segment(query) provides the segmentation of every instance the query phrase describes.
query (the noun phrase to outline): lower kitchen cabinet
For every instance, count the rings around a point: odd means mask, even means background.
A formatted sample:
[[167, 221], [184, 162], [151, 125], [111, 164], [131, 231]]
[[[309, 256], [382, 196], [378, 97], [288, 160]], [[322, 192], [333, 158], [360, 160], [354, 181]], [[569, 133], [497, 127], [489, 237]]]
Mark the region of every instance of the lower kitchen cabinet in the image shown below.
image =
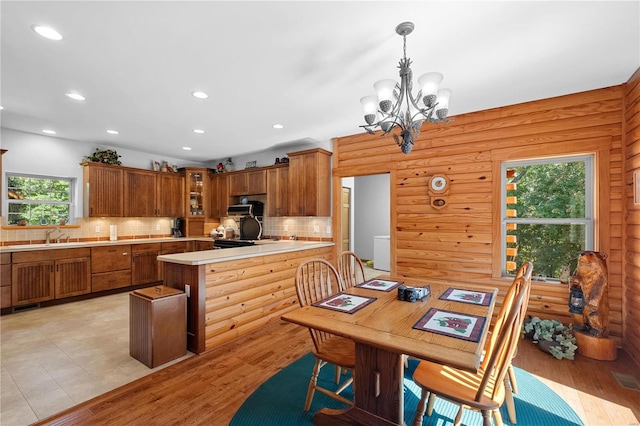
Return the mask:
[[6, 308], [11, 307], [12, 303], [11, 288], [12, 281], [11, 278], [11, 253], [1, 253], [0, 256], [0, 308]]
[[89, 293], [91, 289], [90, 260], [90, 250], [86, 248], [78, 249], [62, 249], [14, 253], [12, 257], [11, 273], [12, 293], [12, 306], [18, 306]]
[[131, 270], [132, 259], [131, 250], [131, 245], [115, 245], [113, 246], [104, 246], [91, 248], [91, 291], [95, 292], [131, 286], [132, 281]]
[[138, 244], [132, 245], [132, 285], [136, 285], [152, 283], [160, 281], [159, 264], [156, 257], [160, 254], [161, 248], [161, 243], [153, 243], [149, 244]]

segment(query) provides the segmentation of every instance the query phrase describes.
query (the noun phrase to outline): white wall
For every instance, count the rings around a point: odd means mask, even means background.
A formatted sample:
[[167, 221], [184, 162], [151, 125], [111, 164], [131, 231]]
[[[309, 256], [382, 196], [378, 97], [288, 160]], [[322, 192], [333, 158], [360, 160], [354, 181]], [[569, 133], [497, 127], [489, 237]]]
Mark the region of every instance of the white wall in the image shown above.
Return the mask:
[[[94, 144], [75, 141], [1, 128], [0, 133], [0, 147], [9, 151], [2, 158], [3, 171], [1, 196], [6, 200], [6, 173], [16, 173], [71, 178], [77, 179], [74, 196], [74, 214], [77, 218], [82, 216], [83, 197], [82, 188], [82, 168], [80, 164], [84, 156], [91, 155], [97, 147], [101, 150], [114, 149], [121, 155], [120, 159], [123, 166], [147, 169], [152, 170], [152, 160], [160, 161], [165, 159], [171, 164], [182, 166], [190, 165], [196, 167], [205, 167], [204, 163], [189, 162], [173, 158], [161, 158], [152, 154], [99, 144]], [[3, 216], [6, 216], [6, 211], [2, 211]], [[6, 208], [6, 202], [2, 208]]]
[[355, 237], [354, 252], [362, 259], [373, 260], [373, 254], [374, 236], [390, 234], [390, 181], [389, 174], [377, 174], [379, 175], [361, 176], [354, 177], [354, 204], [353, 202]]
[[[262, 167], [269, 166], [275, 164], [275, 159], [286, 157], [288, 152], [293, 152], [316, 148], [322, 148], [332, 152], [332, 146], [331, 141], [320, 142], [310, 139], [296, 143], [277, 145], [270, 149], [259, 151], [238, 156], [231, 158], [234, 166], [233, 170], [244, 170], [247, 162], [256, 161], [256, 167]], [[216, 168], [217, 164], [226, 160], [226, 158], [207, 163], [208, 168]]]

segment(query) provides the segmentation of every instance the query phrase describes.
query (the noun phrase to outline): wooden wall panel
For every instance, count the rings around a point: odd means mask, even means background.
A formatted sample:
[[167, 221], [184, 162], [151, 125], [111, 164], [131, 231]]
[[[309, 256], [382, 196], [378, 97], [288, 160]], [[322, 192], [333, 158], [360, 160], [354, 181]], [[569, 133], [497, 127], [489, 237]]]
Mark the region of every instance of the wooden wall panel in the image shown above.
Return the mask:
[[623, 348], [640, 364], [640, 316], [640, 310], [640, 281], [640, 204], [634, 203], [634, 173], [640, 173], [640, 68], [624, 86], [624, 124], [625, 142], [621, 157], [623, 161], [622, 186], [620, 190], [620, 201], [626, 213], [623, 217], [622, 229], [624, 237], [621, 242], [624, 250], [622, 277], [623, 281], [623, 302], [622, 306], [623, 336]]
[[[623, 327], [622, 268], [625, 257], [622, 250], [624, 209], [629, 192], [622, 186], [632, 178], [624, 166], [623, 145], [623, 86], [607, 88], [456, 116], [448, 124], [424, 125], [410, 155], [403, 155], [391, 137], [363, 134], [334, 139], [334, 193], [340, 189], [340, 177], [389, 172], [391, 181], [391, 272], [399, 275], [429, 278], [446, 278], [500, 287], [502, 294], [512, 281], [500, 277], [499, 202], [500, 179], [497, 175], [501, 161], [530, 157], [588, 153], [597, 153], [596, 171], [599, 193], [597, 249], [608, 254], [612, 336], [621, 344]], [[568, 322], [568, 287], [564, 285], [534, 282], [529, 308], [530, 314], [546, 318], [557, 318]], [[427, 187], [428, 179], [435, 174], [446, 174], [451, 182], [446, 206], [439, 210], [431, 207]], [[640, 146], [626, 147], [626, 152], [632, 152], [640, 168]], [[333, 226], [338, 234], [340, 227], [340, 215], [334, 210]], [[635, 135], [640, 134], [640, 117], [627, 117], [636, 124]], [[334, 207], [339, 204], [334, 197]]]

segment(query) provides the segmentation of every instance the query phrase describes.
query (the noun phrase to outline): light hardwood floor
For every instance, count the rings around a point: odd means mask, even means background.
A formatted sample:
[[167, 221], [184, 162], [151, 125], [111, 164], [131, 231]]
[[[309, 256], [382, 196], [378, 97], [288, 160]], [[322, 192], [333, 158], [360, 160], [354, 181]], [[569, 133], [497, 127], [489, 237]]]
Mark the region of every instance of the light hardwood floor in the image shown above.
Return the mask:
[[[280, 321], [276, 321], [242, 339], [230, 343], [201, 356], [194, 356], [157, 371], [149, 369], [132, 358], [112, 360], [115, 368], [129, 365], [131, 383], [103, 393], [89, 400], [59, 413], [36, 424], [47, 425], [180, 425], [184, 424], [197, 425], [227, 424], [244, 401], [258, 386], [289, 363], [310, 351], [311, 343], [307, 329]], [[587, 425], [637, 425], [640, 418], [640, 392], [620, 387], [611, 373], [618, 372], [634, 376], [636, 381], [640, 382], [640, 370], [627, 354], [620, 350], [618, 361], [602, 362], [579, 357], [574, 361], [558, 360], [540, 351], [530, 341], [522, 341], [515, 364], [535, 375], [565, 399]], [[109, 319], [111, 327], [100, 328], [101, 338], [113, 346], [105, 353], [128, 355], [128, 295], [119, 295], [124, 298], [110, 316], [95, 313], [96, 302], [86, 301], [80, 302], [80, 310], [95, 316], [96, 325]], [[20, 335], [23, 340], [33, 331], [45, 326], [44, 309], [37, 311], [20, 313], [24, 317], [41, 319], [21, 321]], [[76, 317], [75, 337], [80, 338], [92, 327]], [[77, 338], [62, 339], [66, 352], [73, 357]], [[123, 371], [106, 369], [101, 380], [112, 381]], [[61, 331], [52, 325], [43, 332], [52, 341]], [[71, 306], [59, 310], [57, 314], [70, 316]], [[5, 396], [12, 391], [3, 385], [3, 412], [5, 409]], [[0, 417], [0, 424], [14, 426], [7, 417]], [[7, 354], [4, 340], [2, 350], [2, 364], [6, 362]], [[59, 378], [64, 373], [48, 369], [49, 374]], [[8, 321], [9, 317], [2, 317], [4, 334]], [[122, 334], [115, 338], [116, 328], [120, 328]], [[80, 359], [90, 358], [90, 354], [84, 354]], [[379, 271], [367, 271], [378, 276]], [[23, 344], [36, 342], [22, 340]], [[152, 373], [143, 377], [141, 373]]]

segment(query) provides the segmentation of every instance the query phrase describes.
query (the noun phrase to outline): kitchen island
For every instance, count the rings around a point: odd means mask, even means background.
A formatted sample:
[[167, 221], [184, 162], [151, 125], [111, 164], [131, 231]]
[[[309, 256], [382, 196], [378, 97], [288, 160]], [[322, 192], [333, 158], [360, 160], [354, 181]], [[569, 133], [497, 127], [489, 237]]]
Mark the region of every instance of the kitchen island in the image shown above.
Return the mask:
[[279, 320], [280, 316], [298, 306], [295, 285], [295, 273], [299, 263], [312, 258], [322, 258], [334, 263], [334, 243], [314, 241], [266, 241], [258, 241], [254, 246], [157, 256], [163, 264], [164, 285], [185, 291], [188, 295], [187, 308], [187, 346], [190, 351], [198, 354], [208, 351], [257, 329], [271, 321]]

